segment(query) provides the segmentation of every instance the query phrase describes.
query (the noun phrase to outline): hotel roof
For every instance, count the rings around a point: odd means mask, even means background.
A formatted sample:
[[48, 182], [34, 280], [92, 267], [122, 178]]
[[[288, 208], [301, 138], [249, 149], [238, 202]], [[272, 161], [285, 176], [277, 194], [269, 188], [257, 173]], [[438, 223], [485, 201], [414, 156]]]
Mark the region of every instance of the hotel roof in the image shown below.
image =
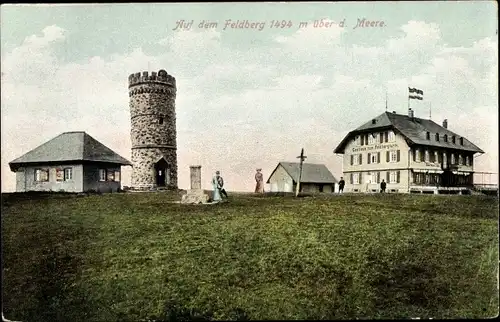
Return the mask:
[[[421, 145], [430, 146], [475, 152], [484, 153], [481, 149], [465, 138], [436, 123], [431, 120], [393, 113], [385, 112], [352, 131], [347, 134], [334, 151], [334, 153], [343, 154], [346, 145], [353, 136], [374, 131], [391, 129], [405, 137], [408, 145]], [[446, 133], [448, 137], [448, 142], [444, 142], [443, 137]], [[440, 140], [436, 141], [435, 137], [436, 133], [439, 133]], [[427, 132], [430, 132], [430, 141], [426, 138]], [[456, 139], [454, 144], [451, 139], [454, 135]], [[463, 138], [463, 145], [460, 144], [460, 138]]]

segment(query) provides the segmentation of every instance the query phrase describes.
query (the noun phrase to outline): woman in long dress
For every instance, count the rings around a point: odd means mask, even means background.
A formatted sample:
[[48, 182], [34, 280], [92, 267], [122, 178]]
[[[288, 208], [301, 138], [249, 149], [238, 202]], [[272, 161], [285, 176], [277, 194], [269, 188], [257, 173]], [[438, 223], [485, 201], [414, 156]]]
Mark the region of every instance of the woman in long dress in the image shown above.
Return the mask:
[[212, 180], [213, 192], [213, 196], [212, 200], [213, 202], [217, 202], [221, 201], [221, 197], [218, 185], [218, 181], [216, 175], [214, 175]]
[[257, 169], [257, 173], [255, 175], [256, 184], [255, 193], [262, 193], [264, 192], [264, 188], [263, 175], [261, 172], [262, 169]]

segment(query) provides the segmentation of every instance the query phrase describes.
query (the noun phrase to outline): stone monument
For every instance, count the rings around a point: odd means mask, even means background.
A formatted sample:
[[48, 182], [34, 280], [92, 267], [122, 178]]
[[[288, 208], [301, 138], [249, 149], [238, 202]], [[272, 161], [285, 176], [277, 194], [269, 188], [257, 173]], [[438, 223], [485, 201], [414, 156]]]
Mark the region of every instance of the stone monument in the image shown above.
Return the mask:
[[128, 84], [130, 101], [131, 129], [131, 138], [132, 148], [131, 159], [133, 166], [131, 185], [131, 190], [177, 189], [177, 159], [175, 102], [176, 96], [176, 80], [164, 70], [157, 72], [147, 72], [130, 74]]
[[181, 203], [188, 204], [194, 204], [207, 203], [209, 199], [209, 195], [205, 194], [201, 187], [201, 168], [200, 164], [195, 166], [190, 166], [190, 182], [191, 186], [190, 190], [188, 190], [186, 194], [182, 196]]

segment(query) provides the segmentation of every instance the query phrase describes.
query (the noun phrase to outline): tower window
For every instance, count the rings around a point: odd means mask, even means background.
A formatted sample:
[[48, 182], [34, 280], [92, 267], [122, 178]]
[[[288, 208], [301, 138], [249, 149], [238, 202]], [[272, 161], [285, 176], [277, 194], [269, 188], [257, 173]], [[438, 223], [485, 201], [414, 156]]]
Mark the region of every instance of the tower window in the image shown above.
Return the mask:
[[159, 124], [163, 124], [164, 120], [164, 118], [163, 117], [159, 117]]

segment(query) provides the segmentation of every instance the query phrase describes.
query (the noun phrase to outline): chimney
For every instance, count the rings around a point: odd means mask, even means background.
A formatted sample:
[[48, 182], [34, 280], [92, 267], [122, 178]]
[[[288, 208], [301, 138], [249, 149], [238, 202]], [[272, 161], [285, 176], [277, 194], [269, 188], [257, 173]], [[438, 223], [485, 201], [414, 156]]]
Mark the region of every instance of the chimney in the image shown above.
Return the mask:
[[412, 120], [414, 117], [414, 112], [410, 107], [408, 110], [408, 115]]
[[446, 119], [444, 119], [443, 123], [443, 127], [447, 129], [448, 125], [448, 120]]

